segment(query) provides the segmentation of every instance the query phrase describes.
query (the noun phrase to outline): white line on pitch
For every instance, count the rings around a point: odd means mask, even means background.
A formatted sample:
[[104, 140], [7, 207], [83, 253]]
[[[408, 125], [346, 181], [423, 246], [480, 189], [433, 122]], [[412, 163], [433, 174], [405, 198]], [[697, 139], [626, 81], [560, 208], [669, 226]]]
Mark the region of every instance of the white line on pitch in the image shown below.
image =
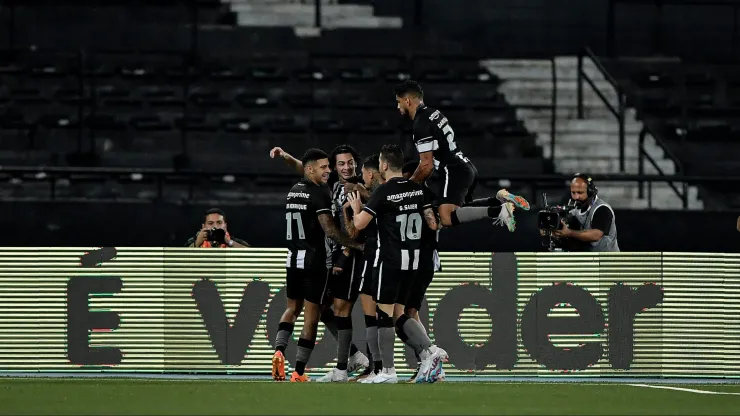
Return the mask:
[[740, 395], [740, 392], [723, 392], [702, 390], [685, 388], [668, 386], [653, 385], [643, 384], [629, 384], [630, 386], [650, 388], [671, 390], [687, 392], [702, 394], [717, 395]]

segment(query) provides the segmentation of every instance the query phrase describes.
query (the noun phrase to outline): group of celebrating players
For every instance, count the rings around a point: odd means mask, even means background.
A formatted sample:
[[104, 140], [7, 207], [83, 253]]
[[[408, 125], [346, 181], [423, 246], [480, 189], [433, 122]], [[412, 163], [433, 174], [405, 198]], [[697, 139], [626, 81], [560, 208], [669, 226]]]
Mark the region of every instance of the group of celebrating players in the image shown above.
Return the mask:
[[[409, 382], [432, 383], [444, 378], [443, 364], [447, 359], [447, 353], [432, 343], [418, 317], [418, 311], [435, 272], [441, 269], [437, 248], [439, 229], [488, 218], [514, 232], [514, 208], [530, 209], [527, 201], [502, 189], [492, 198], [472, 199], [478, 171], [459, 147], [447, 118], [438, 110], [425, 106], [419, 83], [408, 80], [396, 87], [395, 94], [400, 113], [413, 120], [413, 140], [420, 157], [420, 161], [404, 163], [404, 154], [398, 145], [384, 145], [379, 153], [363, 160], [360, 178], [356, 170], [359, 156], [350, 145], [340, 145], [328, 155], [320, 149], [308, 149], [300, 161], [276, 146], [270, 153], [271, 158], [280, 157], [304, 177], [288, 192], [286, 206], [286, 241], [289, 251], [286, 263], [287, 307], [279, 323], [272, 366], [274, 380], [285, 380], [285, 352], [298, 316], [304, 313], [304, 324], [297, 346], [297, 356], [290, 382], [307, 382], [306, 365], [314, 348], [319, 320], [324, 323], [338, 342], [337, 365], [317, 382], [347, 382], [351, 374], [361, 373], [352, 380], [363, 383], [395, 383], [399, 382], [394, 365], [394, 342], [396, 336], [416, 353], [418, 367]], [[368, 358], [353, 344], [351, 310], [359, 297], [365, 317]]]

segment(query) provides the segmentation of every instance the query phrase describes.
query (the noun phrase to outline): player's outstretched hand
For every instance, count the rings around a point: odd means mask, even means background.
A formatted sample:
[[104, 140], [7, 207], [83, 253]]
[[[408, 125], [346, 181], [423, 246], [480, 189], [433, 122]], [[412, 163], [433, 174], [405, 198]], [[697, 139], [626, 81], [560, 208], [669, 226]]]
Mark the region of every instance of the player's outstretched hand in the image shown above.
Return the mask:
[[359, 192], [352, 192], [348, 194], [347, 195], [348, 200], [350, 203], [354, 213], [359, 213], [362, 209], [362, 203], [359, 194]]
[[279, 157], [282, 158], [285, 153], [281, 147], [274, 147], [270, 152], [270, 156], [271, 158], [275, 158]]

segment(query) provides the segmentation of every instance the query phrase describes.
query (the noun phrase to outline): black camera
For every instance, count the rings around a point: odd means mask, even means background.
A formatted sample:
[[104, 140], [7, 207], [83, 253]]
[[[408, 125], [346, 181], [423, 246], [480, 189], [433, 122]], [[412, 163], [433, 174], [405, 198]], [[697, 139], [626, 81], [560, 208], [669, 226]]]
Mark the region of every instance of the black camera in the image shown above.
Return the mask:
[[224, 230], [218, 228], [215, 228], [207, 230], [207, 241], [220, 244], [225, 244], [225, 240], [226, 234]]
[[568, 220], [570, 210], [574, 207], [568, 206], [562, 206], [558, 205], [552, 206], [548, 206], [547, 201], [546, 194], [543, 194], [544, 203], [545, 205], [543, 209], [538, 212], [538, 229], [548, 231], [554, 231], [562, 229], [562, 222]]

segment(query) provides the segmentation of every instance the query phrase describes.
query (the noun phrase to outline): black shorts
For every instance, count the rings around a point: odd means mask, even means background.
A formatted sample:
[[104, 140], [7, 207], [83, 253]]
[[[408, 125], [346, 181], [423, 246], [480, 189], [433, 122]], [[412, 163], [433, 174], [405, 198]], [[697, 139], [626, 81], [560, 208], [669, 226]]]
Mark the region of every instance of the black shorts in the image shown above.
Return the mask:
[[404, 304], [406, 308], [420, 309], [427, 290], [433, 279], [435, 272], [441, 269], [438, 253], [435, 249], [434, 251], [427, 251], [428, 255], [423, 252], [419, 263], [419, 267], [410, 286], [407, 298]]
[[378, 267], [374, 270], [376, 288], [377, 287], [374, 299], [378, 304], [392, 305], [397, 303], [401, 304], [405, 303], [409, 293], [409, 289], [414, 279], [415, 270], [402, 270], [399, 268], [384, 268], [383, 262], [380, 262]]
[[363, 257], [363, 266], [361, 274], [360, 293], [371, 296], [375, 296], [377, 292], [377, 285], [375, 279], [374, 279], [376, 275], [374, 271], [375, 267], [376, 252], [374, 250], [372, 254]]
[[347, 266], [342, 273], [335, 275], [330, 272], [329, 281], [329, 296], [332, 298], [346, 300], [354, 303], [357, 299], [362, 281], [362, 267], [363, 265], [360, 253], [355, 253], [347, 262]]
[[434, 190], [438, 197], [441, 204], [452, 204], [461, 207], [464, 203], [472, 201], [474, 192], [477, 182], [478, 171], [471, 163], [465, 163], [455, 166], [447, 166], [438, 171], [436, 178], [437, 183]]
[[309, 269], [286, 268], [286, 294], [288, 299], [297, 300], [303, 300], [317, 304], [322, 304], [326, 295], [328, 282], [328, 276], [326, 267], [322, 266]]

